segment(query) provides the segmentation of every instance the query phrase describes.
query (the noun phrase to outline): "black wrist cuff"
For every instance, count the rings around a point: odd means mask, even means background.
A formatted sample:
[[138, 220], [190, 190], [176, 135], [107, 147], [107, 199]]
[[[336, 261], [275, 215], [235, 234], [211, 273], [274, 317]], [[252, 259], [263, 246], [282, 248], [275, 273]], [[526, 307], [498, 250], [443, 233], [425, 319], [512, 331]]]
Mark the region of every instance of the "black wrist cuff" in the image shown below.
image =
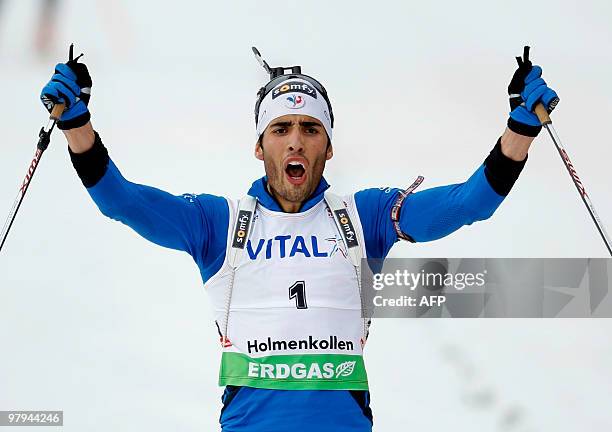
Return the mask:
[[108, 167], [109, 159], [108, 152], [102, 142], [98, 133], [94, 131], [95, 137], [93, 146], [85, 152], [76, 154], [68, 147], [69, 154], [73, 165], [84, 186], [87, 188], [94, 186], [104, 175]]
[[507, 125], [509, 129], [518, 134], [531, 137], [537, 137], [543, 126], [537, 126], [527, 125], [516, 121], [510, 117], [508, 120]]
[[57, 127], [61, 130], [67, 130], [77, 128], [83, 126], [89, 122], [91, 117], [90, 112], [88, 111], [83, 114], [79, 116], [69, 120], [63, 121], [57, 121]]
[[485, 175], [492, 188], [500, 195], [505, 196], [509, 193], [527, 161], [527, 157], [522, 161], [514, 161], [503, 154], [501, 150], [501, 136], [485, 161]]

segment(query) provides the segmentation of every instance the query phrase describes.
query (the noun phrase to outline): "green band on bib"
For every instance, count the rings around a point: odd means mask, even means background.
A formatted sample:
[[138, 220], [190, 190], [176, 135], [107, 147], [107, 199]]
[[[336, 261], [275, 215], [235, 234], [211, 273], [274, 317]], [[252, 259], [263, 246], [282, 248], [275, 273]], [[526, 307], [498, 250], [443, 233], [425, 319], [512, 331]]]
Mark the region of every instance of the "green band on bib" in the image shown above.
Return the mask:
[[239, 353], [223, 352], [219, 377], [219, 386], [232, 385], [271, 389], [292, 390], [368, 390], [367, 376], [362, 356], [358, 355], [331, 354], [317, 355], [308, 354], [294, 355], [282, 355], [254, 358]]

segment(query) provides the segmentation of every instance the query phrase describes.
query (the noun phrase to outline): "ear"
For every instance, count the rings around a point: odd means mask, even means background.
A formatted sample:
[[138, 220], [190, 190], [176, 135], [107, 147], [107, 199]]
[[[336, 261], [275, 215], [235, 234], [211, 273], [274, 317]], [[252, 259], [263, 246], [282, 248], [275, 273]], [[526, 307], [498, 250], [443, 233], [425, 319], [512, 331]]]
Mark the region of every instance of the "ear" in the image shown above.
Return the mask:
[[264, 159], [263, 152], [263, 148], [261, 144], [261, 140], [258, 140], [256, 143], [254, 151], [254, 156], [258, 159], [263, 161]]
[[333, 147], [331, 144], [327, 147], [326, 154], [326, 160], [330, 160], [333, 156]]

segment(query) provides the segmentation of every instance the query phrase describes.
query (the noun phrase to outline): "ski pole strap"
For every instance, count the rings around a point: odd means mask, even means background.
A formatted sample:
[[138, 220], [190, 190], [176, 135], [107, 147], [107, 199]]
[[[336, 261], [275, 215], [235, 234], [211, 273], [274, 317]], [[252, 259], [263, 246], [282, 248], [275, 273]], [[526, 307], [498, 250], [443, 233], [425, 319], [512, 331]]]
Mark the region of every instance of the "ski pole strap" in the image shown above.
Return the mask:
[[402, 191], [400, 190], [397, 198], [392, 208], [390, 213], [394, 228], [399, 239], [415, 243], [414, 239], [408, 235], [402, 232], [399, 222], [400, 218], [401, 209], [405, 198], [409, 195], [423, 182], [424, 178], [423, 176], [418, 176], [414, 182], [406, 189]]
[[236, 217], [236, 224], [232, 236], [232, 242], [229, 254], [228, 261], [231, 267], [235, 269], [239, 264], [247, 242], [254, 215], [257, 202], [257, 199], [248, 195], [240, 199], [238, 211]]
[[352, 263], [356, 268], [360, 267], [361, 261], [363, 257], [362, 249], [359, 244], [357, 233], [351, 220], [349, 212], [342, 199], [338, 196], [329, 192], [325, 192], [324, 199], [332, 212], [334, 220], [346, 247]]

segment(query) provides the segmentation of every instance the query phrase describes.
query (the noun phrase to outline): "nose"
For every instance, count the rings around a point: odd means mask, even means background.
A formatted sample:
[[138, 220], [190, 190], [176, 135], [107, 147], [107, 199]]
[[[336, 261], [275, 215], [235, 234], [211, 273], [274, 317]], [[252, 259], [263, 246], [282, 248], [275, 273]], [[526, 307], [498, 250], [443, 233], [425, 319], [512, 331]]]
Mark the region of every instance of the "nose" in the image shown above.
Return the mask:
[[300, 128], [292, 128], [292, 130], [288, 137], [287, 145], [290, 152], [294, 152], [301, 153], [304, 151], [304, 142], [302, 134]]

